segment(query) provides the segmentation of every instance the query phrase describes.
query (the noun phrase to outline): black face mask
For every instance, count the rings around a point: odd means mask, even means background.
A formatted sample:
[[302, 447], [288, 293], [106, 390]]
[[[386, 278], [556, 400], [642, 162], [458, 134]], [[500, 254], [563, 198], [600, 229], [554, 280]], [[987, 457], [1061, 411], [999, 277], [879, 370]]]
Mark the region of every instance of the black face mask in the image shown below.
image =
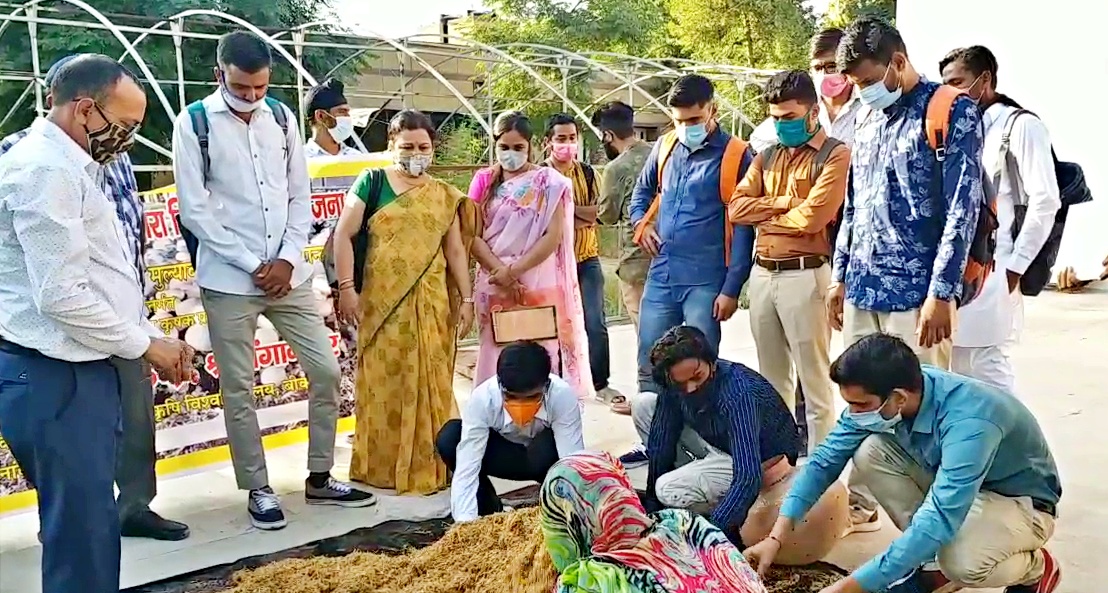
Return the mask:
[[611, 142], [603, 142], [603, 148], [607, 158], [610, 161], [616, 159], [620, 153], [612, 146]]

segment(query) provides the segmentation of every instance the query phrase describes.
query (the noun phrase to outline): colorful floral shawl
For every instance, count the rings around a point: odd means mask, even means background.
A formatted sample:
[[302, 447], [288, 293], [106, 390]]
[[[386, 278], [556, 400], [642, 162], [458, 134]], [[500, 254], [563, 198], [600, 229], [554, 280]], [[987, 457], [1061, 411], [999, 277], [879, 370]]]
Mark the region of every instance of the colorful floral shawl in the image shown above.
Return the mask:
[[548, 550], [559, 575], [557, 593], [765, 593], [766, 589], [755, 572], [724, 534], [704, 518], [679, 510], [667, 510], [653, 514], [647, 514], [621, 465], [608, 453], [584, 452], [562, 459], [548, 473], [541, 491], [542, 526]]

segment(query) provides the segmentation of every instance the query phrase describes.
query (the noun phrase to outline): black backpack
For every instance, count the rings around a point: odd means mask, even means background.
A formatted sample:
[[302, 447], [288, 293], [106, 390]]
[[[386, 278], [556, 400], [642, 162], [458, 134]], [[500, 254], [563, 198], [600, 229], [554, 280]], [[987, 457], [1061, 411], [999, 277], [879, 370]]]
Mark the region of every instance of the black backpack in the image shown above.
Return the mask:
[[[354, 260], [353, 279], [355, 292], [360, 294], [363, 288], [365, 263], [369, 252], [370, 238], [369, 221], [378, 208], [386, 177], [386, 172], [382, 168], [366, 171], [370, 178], [369, 193], [358, 232], [351, 238]], [[334, 228], [325, 243], [322, 258], [322, 262], [327, 280], [332, 290], [338, 290], [338, 279], [334, 259]]]
[[[1081, 167], [1076, 163], [1060, 161], [1052, 147], [1051, 151], [1060, 194], [1061, 206], [1057, 212], [1046, 242], [1020, 279], [1020, 292], [1026, 296], [1037, 296], [1051, 280], [1053, 267], [1057, 259], [1070, 206], [1090, 202], [1092, 198]], [[1014, 221], [1010, 231], [1014, 240], [1019, 236], [1026, 218], [1028, 206], [1017, 163], [1010, 149], [1011, 132], [1017, 119], [1024, 114], [1039, 117], [1028, 110], [1017, 108], [1006, 120], [1001, 140], [1000, 157], [1001, 166], [994, 179], [994, 186], [999, 187], [1000, 178], [1006, 175], [1014, 192]]]
[[[841, 141], [828, 136], [823, 145], [814, 157], [809, 179], [810, 185], [814, 187], [822, 172], [827, 160], [836, 147], [845, 144]], [[763, 158], [763, 172], [771, 169], [779, 150], [787, 148], [778, 143], [767, 148], [762, 152]], [[843, 215], [843, 205], [841, 205], [837, 214], [828, 227], [830, 243], [833, 252], [836, 242], [837, 235]]]

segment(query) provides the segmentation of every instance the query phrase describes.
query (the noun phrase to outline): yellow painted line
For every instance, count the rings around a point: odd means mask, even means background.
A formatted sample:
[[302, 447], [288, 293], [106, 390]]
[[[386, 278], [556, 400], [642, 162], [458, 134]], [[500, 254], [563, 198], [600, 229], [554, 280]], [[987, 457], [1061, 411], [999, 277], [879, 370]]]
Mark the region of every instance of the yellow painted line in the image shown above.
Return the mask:
[[[169, 477], [173, 474], [231, 460], [228, 445], [222, 445], [182, 455], [158, 460], [156, 469], [159, 477]], [[267, 435], [262, 438], [265, 450], [270, 450], [301, 443], [307, 441], [309, 429], [305, 426], [294, 430]], [[29, 508], [38, 504], [35, 490], [28, 490], [0, 497], [0, 515]], [[355, 425], [355, 417], [340, 418], [337, 425], [338, 432], [351, 432]]]

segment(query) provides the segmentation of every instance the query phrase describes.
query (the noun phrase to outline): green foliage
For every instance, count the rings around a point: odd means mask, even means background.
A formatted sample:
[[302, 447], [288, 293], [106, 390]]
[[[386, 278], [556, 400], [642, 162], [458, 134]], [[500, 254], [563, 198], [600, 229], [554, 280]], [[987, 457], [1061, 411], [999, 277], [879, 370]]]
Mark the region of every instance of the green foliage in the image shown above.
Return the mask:
[[[270, 34], [331, 15], [330, 0], [238, 0], [233, 3], [217, 0], [89, 0], [91, 5], [107, 14], [115, 25], [147, 28], [165, 18], [188, 9], [220, 10], [243, 19]], [[57, 25], [39, 25], [38, 30], [40, 60], [43, 72], [57, 59], [73, 53], [100, 53], [115, 57], [123, 56], [124, 51], [117, 39], [107, 30]], [[187, 39], [183, 40], [184, 80], [207, 83], [186, 86], [186, 101], [194, 101], [214, 91], [215, 39]], [[151, 34], [136, 49], [157, 79], [172, 108], [179, 109], [175, 52], [172, 37]], [[30, 72], [32, 67], [30, 46], [26, 24], [13, 22], [0, 39], [0, 71]], [[146, 80], [149, 109], [142, 134], [159, 145], [168, 146], [173, 124]], [[308, 71], [319, 78], [353, 51], [307, 47], [304, 52], [303, 63]], [[296, 71], [276, 53], [272, 84], [292, 88], [274, 88], [270, 93], [295, 109], [297, 102], [295, 86]], [[218, 35], [237, 28], [233, 23], [208, 17], [193, 17], [185, 20], [185, 31]], [[35, 116], [32, 94], [0, 131], [4, 135], [27, 126]], [[25, 90], [27, 83], [6, 81], [0, 84], [0, 105], [5, 113]], [[59, 3], [44, 3], [44, 6], [56, 6], [60, 11], [39, 14], [51, 18], [93, 22], [92, 18], [79, 9]], [[167, 160], [140, 145], [132, 153], [137, 162], [146, 164]], [[337, 76], [351, 76], [364, 62], [354, 59], [337, 72]], [[307, 40], [314, 42], [328, 41], [327, 30], [311, 34]], [[129, 58], [124, 61], [140, 78], [144, 78], [134, 61]], [[124, 33], [133, 42], [138, 33]]]
[[883, 19], [895, 25], [896, 7], [896, 0], [832, 0], [828, 7], [828, 11], [822, 20], [821, 25], [828, 27], [846, 28], [852, 21], [866, 17], [875, 17]]
[[702, 61], [739, 65], [756, 68], [807, 68], [807, 44], [815, 29], [815, 19], [810, 9], [805, 6], [802, 0], [666, 0], [671, 19], [669, 26], [670, 35], [689, 57]]

